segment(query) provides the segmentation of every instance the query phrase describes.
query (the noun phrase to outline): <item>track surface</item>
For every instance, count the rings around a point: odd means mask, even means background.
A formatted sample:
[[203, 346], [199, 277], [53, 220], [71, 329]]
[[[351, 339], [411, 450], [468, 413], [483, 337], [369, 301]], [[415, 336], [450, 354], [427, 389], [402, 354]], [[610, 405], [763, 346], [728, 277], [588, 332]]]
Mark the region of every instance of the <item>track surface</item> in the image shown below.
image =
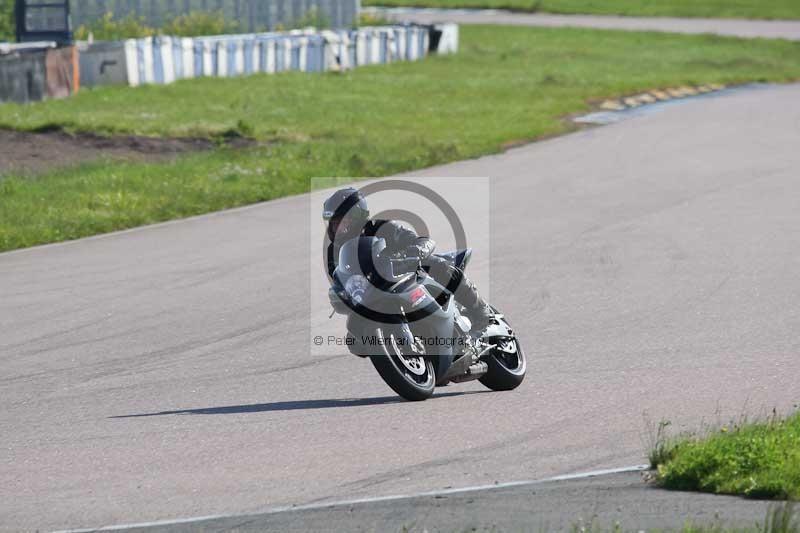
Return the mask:
[[126, 529], [127, 533], [185, 533], [203, 531], [302, 532], [315, 531], [431, 533], [521, 531], [574, 531], [581, 525], [593, 531], [612, 531], [615, 523], [626, 531], [655, 530], [680, 531], [686, 523], [746, 528], [751, 529], [764, 521], [771, 507], [771, 502], [747, 500], [735, 497], [667, 491], [655, 489], [642, 482], [641, 473], [626, 473], [586, 479], [547, 482], [485, 490], [365, 502], [358, 502], [251, 515], [216, 518], [189, 523], [163, 524]]
[[[492, 175], [493, 182], [492, 298], [523, 333], [530, 359], [528, 380], [513, 393], [490, 393], [476, 383], [444, 388], [439, 398], [417, 404], [398, 402], [367, 362], [347, 357], [309, 357], [307, 229], [310, 202], [301, 196], [234, 211], [87, 240], [0, 255], [0, 386], [2, 390], [0, 524], [9, 529], [86, 527], [200, 515], [254, 512], [279, 505], [440, 489], [639, 464], [646, 448], [644, 412], [653, 420], [669, 418], [678, 429], [773, 409], [788, 410], [798, 401], [800, 365], [800, 179], [800, 86], [794, 85], [694, 100], [609, 126], [590, 129], [493, 156], [422, 171], [418, 175]], [[328, 309], [318, 309], [310, 322], [323, 323]]]
[[698, 34], [705, 33], [748, 38], [777, 38], [795, 40], [800, 40], [800, 21], [766, 20], [713, 19], [691, 18], [607, 16], [597, 15], [564, 15], [515, 13], [499, 10], [437, 9], [392, 8], [364, 8], [364, 11], [378, 13], [390, 19], [428, 24], [440, 22], [455, 22], [461, 24], [491, 24], [554, 27], [575, 27], [645, 31], [653, 31]]

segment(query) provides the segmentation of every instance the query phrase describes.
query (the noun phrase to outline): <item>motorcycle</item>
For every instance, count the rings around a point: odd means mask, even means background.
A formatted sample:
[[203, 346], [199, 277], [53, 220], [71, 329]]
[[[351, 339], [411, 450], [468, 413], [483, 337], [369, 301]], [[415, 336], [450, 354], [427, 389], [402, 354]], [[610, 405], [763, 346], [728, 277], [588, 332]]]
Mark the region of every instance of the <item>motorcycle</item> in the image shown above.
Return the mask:
[[[498, 391], [513, 390], [521, 384], [526, 372], [526, 359], [520, 342], [506, 318], [493, 307], [494, 314], [489, 326], [481, 332], [471, 332], [472, 324], [448, 289], [429, 276], [421, 258], [394, 257], [384, 253], [387, 244], [382, 238], [361, 236], [345, 242], [339, 250], [337, 266], [331, 278], [329, 297], [334, 313], [347, 315], [347, 333], [345, 343], [354, 355], [370, 359], [381, 378], [400, 396], [411, 401], [420, 401], [431, 397], [436, 386], [477, 380], [490, 389]], [[435, 255], [462, 270], [468, 265], [472, 254], [471, 248]]]

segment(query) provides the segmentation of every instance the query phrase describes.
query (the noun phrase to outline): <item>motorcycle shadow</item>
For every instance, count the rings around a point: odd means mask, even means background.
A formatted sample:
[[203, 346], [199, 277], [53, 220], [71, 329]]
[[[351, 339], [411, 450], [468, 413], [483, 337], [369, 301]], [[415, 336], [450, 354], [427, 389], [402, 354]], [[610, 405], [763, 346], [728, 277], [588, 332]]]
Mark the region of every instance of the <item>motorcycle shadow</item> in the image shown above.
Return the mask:
[[[386, 396], [382, 397], [362, 398], [327, 399], [286, 401], [267, 403], [224, 406], [191, 409], [171, 410], [157, 412], [110, 416], [110, 419], [134, 418], [173, 415], [209, 415], [257, 413], [283, 411], [306, 410], [353, 407], [402, 403], [410, 403], [400, 397], [396, 396]], [[460, 391], [436, 393], [430, 400], [440, 398], [489, 393], [493, 391]]]

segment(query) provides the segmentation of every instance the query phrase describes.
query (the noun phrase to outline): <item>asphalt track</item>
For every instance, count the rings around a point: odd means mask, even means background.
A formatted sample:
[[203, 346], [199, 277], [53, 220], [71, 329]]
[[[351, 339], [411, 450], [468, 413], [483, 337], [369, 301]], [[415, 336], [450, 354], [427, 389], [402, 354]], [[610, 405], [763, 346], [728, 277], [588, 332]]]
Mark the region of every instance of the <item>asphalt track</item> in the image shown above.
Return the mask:
[[[643, 463], [647, 443], [646, 420], [670, 419], [677, 431], [738, 417], [792, 409], [799, 398], [800, 302], [800, 84], [688, 100], [608, 126], [591, 128], [496, 155], [421, 171], [416, 176], [491, 176], [493, 212], [491, 258], [492, 300], [512, 318], [528, 349], [530, 375], [516, 392], [492, 394], [476, 383], [448, 387], [423, 404], [398, 401], [366, 362], [350, 356], [309, 356], [311, 326], [325, 323], [328, 309], [316, 309], [309, 318], [308, 197], [302, 196], [102, 237], [0, 255], [0, 445], [3, 451], [0, 490], [0, 524], [7, 530], [76, 528], [222, 514], [254, 513], [278, 506], [481, 485]], [[486, 250], [476, 251], [476, 275], [489, 263]]]
[[522, 532], [579, 531], [581, 527], [592, 532], [611, 531], [619, 524], [619, 531], [678, 530], [687, 523], [721, 527], [743, 527], [753, 530], [774, 510], [773, 502], [746, 500], [737, 497], [658, 490], [642, 482], [641, 473], [633, 472], [570, 480], [553, 480], [474, 491], [457, 491], [364, 501], [341, 502], [330, 505], [322, 504], [248, 515], [213, 517], [197, 521], [136, 525], [124, 528], [127, 533], [178, 533], [227, 531], [246, 532], [388, 532], [409, 533], [500, 532], [505, 531]]
[[705, 33], [746, 38], [772, 38], [800, 40], [800, 21], [784, 20], [705, 19], [699, 18], [641, 17], [592, 15], [564, 15], [537, 13], [519, 13], [501, 10], [413, 8], [395, 8], [367, 7], [364, 11], [377, 13], [391, 20], [414, 22], [425, 24], [444, 22], [455, 22], [461, 24], [491, 24], [545, 27], [570, 27], [701, 34]]

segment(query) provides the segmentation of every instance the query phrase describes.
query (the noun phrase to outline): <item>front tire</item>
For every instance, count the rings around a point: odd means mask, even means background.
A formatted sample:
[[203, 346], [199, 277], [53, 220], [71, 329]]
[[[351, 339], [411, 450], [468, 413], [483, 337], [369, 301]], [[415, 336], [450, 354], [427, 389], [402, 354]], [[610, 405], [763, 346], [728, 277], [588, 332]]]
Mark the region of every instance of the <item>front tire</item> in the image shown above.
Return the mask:
[[[503, 340], [485, 359], [488, 366], [488, 371], [479, 381], [493, 391], [508, 391], [516, 388], [523, 382], [527, 368], [527, 364], [525, 355], [519, 339], [515, 336], [513, 338]], [[509, 327], [509, 335], [514, 333]]]
[[382, 332], [379, 328], [377, 331], [379, 339], [387, 338], [387, 342], [383, 343], [382, 348], [383, 354], [370, 356], [373, 365], [378, 373], [387, 385], [399, 395], [408, 401], [422, 401], [432, 396], [435, 388], [435, 373], [432, 361], [421, 353], [407, 354], [411, 350], [397, 341], [398, 336], [390, 333], [388, 337], [384, 337]]

